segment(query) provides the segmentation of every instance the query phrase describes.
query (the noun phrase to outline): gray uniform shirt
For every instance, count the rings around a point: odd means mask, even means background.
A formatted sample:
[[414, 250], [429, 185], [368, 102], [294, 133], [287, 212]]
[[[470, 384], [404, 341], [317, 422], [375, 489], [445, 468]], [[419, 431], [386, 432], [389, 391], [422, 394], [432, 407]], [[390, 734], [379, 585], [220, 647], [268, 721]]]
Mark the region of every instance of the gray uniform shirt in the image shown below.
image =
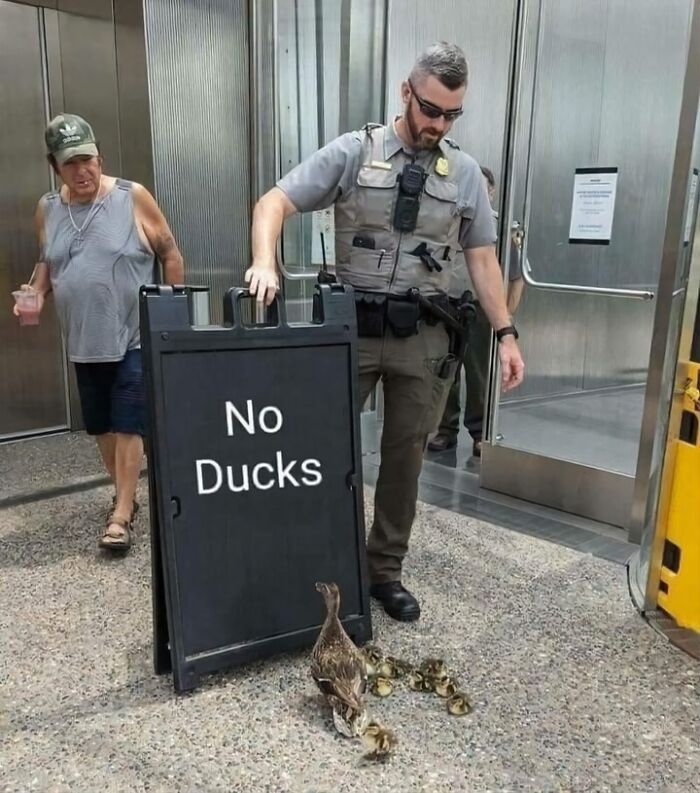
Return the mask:
[[[277, 186], [287, 195], [298, 211], [305, 212], [323, 209], [333, 204], [341, 195], [345, 195], [355, 187], [361, 162], [363, 132], [357, 131], [341, 135], [306, 159], [278, 181]], [[496, 230], [481, 170], [476, 161], [464, 152], [451, 150], [453, 154], [463, 157], [467, 166], [458, 186], [459, 192], [458, 203], [462, 207], [459, 239], [463, 250], [496, 244]], [[434, 156], [434, 152], [414, 152], [406, 146], [396, 132], [393, 123], [387, 126], [385, 142], [385, 157], [387, 161], [403, 149], [409, 155], [415, 154], [418, 164], [422, 159]], [[439, 145], [443, 150], [450, 145], [443, 140]]]

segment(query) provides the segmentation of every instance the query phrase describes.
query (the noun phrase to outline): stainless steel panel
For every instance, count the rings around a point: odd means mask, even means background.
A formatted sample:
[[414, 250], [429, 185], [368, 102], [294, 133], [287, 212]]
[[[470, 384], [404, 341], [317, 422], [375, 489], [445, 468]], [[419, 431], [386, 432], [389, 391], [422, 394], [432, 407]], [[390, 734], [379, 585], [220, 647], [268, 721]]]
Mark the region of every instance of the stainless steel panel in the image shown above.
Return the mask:
[[[559, 3], [548, 0], [544, 5], [538, 93], [534, 111], [534, 159], [528, 246], [528, 257], [539, 280], [607, 287], [653, 289], [657, 279], [664, 213], [663, 206], [669, 187], [675, 121], [678, 113], [688, 10], [688, 0], [679, 0], [661, 7], [649, 0], [641, 5], [633, 0]], [[644, 382], [654, 306], [603, 299], [567, 302], [564, 295], [543, 296], [528, 289], [518, 319], [524, 338], [538, 337], [543, 315], [551, 310], [569, 326], [576, 326], [576, 339], [555, 345], [534, 343], [527, 348], [528, 379], [516, 396], [546, 395], [571, 390], [572, 379], [565, 362], [581, 374], [580, 388], [595, 388]], [[574, 168], [595, 165], [616, 165], [620, 168], [616, 214], [611, 246], [598, 248], [567, 245]]]
[[57, 5], [58, 10], [78, 15], [100, 19], [111, 22], [113, 17], [113, 0], [58, 0]]
[[[298, 82], [297, 107], [299, 161], [314, 153], [324, 142], [320, 139], [323, 129], [323, 91], [322, 80], [325, 65], [323, 58], [327, 53], [318, 44], [324, 41], [323, 17], [322, 13], [317, 14], [317, 5], [315, 0], [296, 0], [296, 33], [295, 42], [297, 51], [296, 78]], [[309, 214], [299, 214], [289, 223], [297, 225], [299, 250], [311, 253], [313, 217]], [[303, 296], [308, 298], [308, 289], [302, 284]], [[304, 255], [304, 262], [310, 261], [310, 254], [308, 259]], [[333, 58], [337, 58], [337, 51]]]
[[[277, 15], [276, 25], [277, 33], [276, 68], [276, 99], [278, 110], [278, 128], [274, 131], [279, 141], [279, 175], [285, 174], [301, 161], [300, 120], [301, 99], [300, 94], [303, 88], [299, 80], [298, 25], [309, 24], [309, 4], [300, 8], [306, 8], [306, 15], [299, 18], [295, 0], [278, 0], [276, 5]], [[296, 216], [285, 222], [282, 240], [282, 254], [285, 265], [291, 268], [303, 268], [304, 258], [304, 250], [302, 242], [302, 219]], [[314, 116], [306, 120], [312, 128], [317, 130], [318, 118]], [[274, 182], [279, 177], [275, 174]], [[314, 78], [313, 91], [316, 83]], [[273, 185], [269, 184], [267, 190]]]
[[[671, 185], [674, 143], [677, 130], [685, 65], [689, 6], [688, 0], [674, 0], [661, 4], [652, 0], [616, 0], [609, 5], [607, 14], [604, 83], [601, 101], [599, 147], [596, 165], [616, 165], [619, 169], [616, 213], [610, 246], [599, 249], [596, 285], [655, 290], [658, 285], [666, 216], [665, 207]], [[654, 306], [629, 305], [616, 301], [596, 301], [590, 304], [586, 325], [586, 363], [584, 371], [584, 388], [646, 381]]]
[[63, 89], [63, 107], [51, 107], [52, 115], [61, 112], [75, 113], [85, 117], [93, 127], [105, 160], [105, 172], [121, 175], [122, 171], [120, 147], [116, 56], [114, 30], [111, 18], [78, 16], [73, 14], [59, 11], [58, 18], [60, 46], [61, 77]]
[[57, 0], [12, 0], [17, 3], [33, 6], [36, 6], [48, 8], [56, 8], [57, 4]]
[[187, 281], [211, 285], [213, 322], [222, 319], [221, 300], [227, 287], [243, 284], [243, 275], [250, 263], [250, 141], [248, 3], [243, 0], [203, 0], [195, 4], [181, 0], [145, 0], [145, 15], [155, 183], [158, 200], [172, 227], [184, 256]]
[[[664, 5], [608, 0], [562, 3], [543, 0], [529, 147], [525, 150], [523, 121], [516, 123], [518, 153], [529, 152], [528, 206], [526, 214], [528, 258], [539, 280], [611, 288], [656, 289], [673, 160], [687, 38], [689, 0]], [[612, 488], [603, 499], [590, 488], [591, 474], [583, 474], [580, 483], [567, 475], [569, 461], [584, 471], [583, 462], [607, 476], [611, 467], [624, 468], [616, 451], [595, 438], [613, 440], [615, 432], [605, 433], [611, 419], [625, 434], [626, 444], [634, 440], [634, 421], [641, 425], [639, 411], [627, 407], [624, 386], [645, 383], [654, 304], [561, 294], [547, 294], [529, 287], [516, 321], [521, 329], [527, 376], [526, 384], [501, 404], [491, 435], [496, 437], [505, 428], [502, 445], [531, 452], [548, 473], [557, 505], [566, 510], [579, 501], [582, 487], [600, 512], [597, 518], [628, 525], [629, 515], [620, 516], [620, 503], [630, 506], [628, 488], [616, 495]], [[570, 246], [568, 238], [574, 168], [594, 165], [619, 167], [617, 205], [610, 246]], [[528, 401], [578, 392], [587, 406], [602, 397], [610, 403], [604, 410], [571, 417], [569, 426], [553, 432], [563, 404], [560, 399], [539, 405], [550, 412], [552, 426], [533, 439], [532, 426], [510, 420]], [[489, 477], [500, 477], [522, 495], [522, 487], [486, 464], [481, 482], [488, 486]], [[521, 183], [513, 191], [513, 213], [522, 211], [522, 164], [514, 163]], [[589, 427], [590, 443], [577, 442], [580, 422]], [[505, 449], [488, 449], [491, 462]], [[528, 74], [519, 89], [529, 91]], [[606, 509], [615, 510], [617, 519], [606, 515]], [[561, 481], [555, 482], [555, 471], [562, 471]], [[529, 27], [538, 24], [533, 12]]]
[[59, 112], [64, 108], [64, 101], [59, 28], [59, 16], [56, 11], [44, 10], [44, 29], [46, 64], [46, 75], [49, 115], [52, 111]]
[[505, 447], [485, 445], [482, 449], [481, 482], [482, 487], [532, 502], [617, 526], [625, 527], [628, 521], [634, 485], [633, 477], [581, 465], [563, 460], [556, 460]]
[[557, 459], [571, 459], [584, 466], [597, 467], [631, 476], [635, 473], [644, 400], [644, 385], [635, 385], [623, 388], [578, 391], [566, 396], [557, 395], [546, 400], [539, 398], [512, 401], [502, 406], [499, 415], [499, 444]]
[[114, 24], [117, 76], [119, 124], [119, 135], [121, 150], [121, 173], [125, 178], [141, 183], [153, 193], [154, 187], [153, 162], [151, 144], [151, 134], [143, 12], [143, 0], [114, 0]]
[[13, 78], [0, 80], [0, 105], [3, 109], [3, 123], [0, 132], [0, 149], [13, 155], [2, 159], [0, 169], [0, 290], [2, 297], [0, 321], [0, 436], [29, 433], [67, 425], [62, 346], [52, 301], [48, 301], [38, 327], [20, 327], [11, 313], [13, 301], [10, 292], [29, 278], [37, 258], [38, 246], [33, 225], [33, 215], [38, 200], [50, 187], [49, 169], [43, 154], [43, 132], [45, 124], [45, 101], [39, 18], [38, 9], [0, 1], [0, 74]]
[[[385, 32], [386, 0], [352, 0], [350, 7], [351, 16], [349, 22], [347, 88], [347, 118], [345, 124], [339, 125], [337, 134], [350, 129], [358, 129], [369, 121], [383, 122], [385, 103]], [[336, 89], [332, 83], [329, 87], [330, 93]]]
[[407, 76], [418, 54], [429, 45], [439, 40], [446, 40], [457, 44], [465, 50], [470, 70], [469, 84], [465, 102], [466, 112], [449, 133], [465, 151], [493, 170], [498, 181], [501, 177], [511, 53], [510, 44], [515, 8], [515, 0], [501, 0], [497, 3], [487, 0], [443, 0], [438, 6], [418, 0], [390, 0], [388, 14], [386, 119], [401, 112], [400, 85]]
[[[600, 20], [605, 18], [607, 0], [576, 1], [564, 5], [546, 0], [542, 5], [539, 54], [537, 64], [536, 89], [531, 119], [533, 147], [530, 152], [530, 206], [528, 222], [527, 256], [540, 281], [571, 283], [593, 283], [598, 253], [594, 247], [568, 245], [568, 216], [575, 168], [596, 161], [605, 50], [605, 29]], [[542, 292], [527, 287], [517, 318], [527, 369], [527, 379], [517, 393], [517, 398], [566, 392], [582, 387], [585, 356], [585, 339], [581, 327], [587, 304], [592, 298]]]
[[253, 198], [254, 202], [273, 185], [278, 176], [278, 166], [277, 113], [275, 89], [276, 49], [277, 36], [275, 13], [275, 0], [253, 0], [251, 11], [251, 36], [252, 54], [251, 95], [257, 98], [252, 108], [251, 129], [251, 151]]

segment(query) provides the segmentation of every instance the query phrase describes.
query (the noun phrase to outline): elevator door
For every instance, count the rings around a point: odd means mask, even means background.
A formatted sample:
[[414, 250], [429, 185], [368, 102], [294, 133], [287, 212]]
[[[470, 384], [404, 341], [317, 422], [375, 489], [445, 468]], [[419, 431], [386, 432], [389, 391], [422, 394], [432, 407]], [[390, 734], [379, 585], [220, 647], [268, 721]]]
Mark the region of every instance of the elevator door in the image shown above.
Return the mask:
[[[525, 230], [523, 263], [525, 294], [515, 319], [526, 364], [526, 382], [512, 394], [493, 396], [488, 446], [483, 451], [481, 483], [483, 487], [621, 526], [628, 525], [638, 451], [656, 291], [659, 277], [687, 47], [690, 0], [659, 4], [653, 0], [525, 0], [521, 17], [522, 57], [516, 69], [513, 137], [509, 151], [511, 175], [506, 230], [521, 222]], [[491, 394], [498, 390], [496, 371]]]
[[34, 211], [39, 197], [51, 187], [49, 167], [41, 155], [46, 117], [46, 97], [39, 9], [0, 0], [0, 74], [10, 78], [0, 81], [0, 105], [3, 109], [3, 122], [0, 128], [0, 149], [5, 155], [0, 160], [0, 287], [2, 307], [0, 319], [0, 439], [68, 427], [63, 347], [52, 301], [47, 301], [39, 326], [20, 327], [12, 312], [13, 301], [11, 292], [30, 277], [38, 252], [33, 223]]

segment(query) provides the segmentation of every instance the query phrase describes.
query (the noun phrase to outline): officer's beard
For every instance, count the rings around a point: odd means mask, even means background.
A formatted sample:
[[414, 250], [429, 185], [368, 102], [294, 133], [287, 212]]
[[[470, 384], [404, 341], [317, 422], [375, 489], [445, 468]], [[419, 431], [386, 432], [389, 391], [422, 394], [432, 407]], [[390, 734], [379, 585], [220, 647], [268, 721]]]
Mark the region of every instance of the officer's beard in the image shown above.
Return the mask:
[[414, 103], [413, 102], [413, 97], [411, 97], [405, 113], [405, 119], [407, 127], [412, 139], [413, 147], [418, 150], [431, 150], [437, 148], [443, 136], [436, 130], [429, 127], [419, 129], [413, 114]]

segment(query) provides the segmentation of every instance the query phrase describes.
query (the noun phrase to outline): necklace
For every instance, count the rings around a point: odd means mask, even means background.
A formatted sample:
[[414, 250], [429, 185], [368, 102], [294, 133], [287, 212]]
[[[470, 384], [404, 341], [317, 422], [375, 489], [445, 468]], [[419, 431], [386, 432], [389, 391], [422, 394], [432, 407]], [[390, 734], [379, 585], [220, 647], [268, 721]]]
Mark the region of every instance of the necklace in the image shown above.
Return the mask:
[[77, 238], [79, 242], [82, 241], [83, 232], [97, 213], [104, 202], [106, 195], [97, 204], [102, 186], [100, 183], [93, 205], [89, 211], [85, 220], [80, 227], [76, 224], [71, 210], [70, 191], [69, 189], [67, 207], [70, 221], [77, 234]]

